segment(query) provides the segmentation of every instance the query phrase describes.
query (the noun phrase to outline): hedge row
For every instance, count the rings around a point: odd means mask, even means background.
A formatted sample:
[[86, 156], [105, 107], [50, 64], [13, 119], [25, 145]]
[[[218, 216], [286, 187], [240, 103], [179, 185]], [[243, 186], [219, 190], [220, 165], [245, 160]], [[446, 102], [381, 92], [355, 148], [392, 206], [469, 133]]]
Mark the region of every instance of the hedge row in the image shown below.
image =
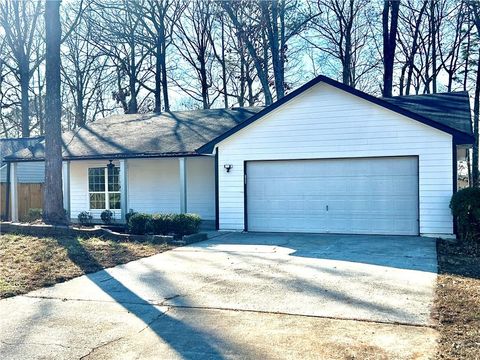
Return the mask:
[[164, 235], [173, 234], [181, 236], [193, 234], [198, 232], [201, 220], [200, 216], [193, 214], [153, 214], [155, 215], [140, 213], [129, 213], [127, 217], [127, 223], [129, 232], [133, 234], [144, 235], [142, 234], [152, 233], [156, 235]]

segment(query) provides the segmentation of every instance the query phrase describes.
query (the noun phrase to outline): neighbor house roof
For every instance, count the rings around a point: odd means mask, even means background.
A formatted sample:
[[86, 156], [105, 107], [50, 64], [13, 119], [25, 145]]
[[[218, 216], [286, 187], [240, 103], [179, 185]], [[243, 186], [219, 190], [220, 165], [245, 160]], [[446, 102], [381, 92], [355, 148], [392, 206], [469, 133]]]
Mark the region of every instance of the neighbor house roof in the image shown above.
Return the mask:
[[10, 138], [0, 139], [0, 165], [4, 158], [13, 154], [23, 149], [33, 146], [42, 141], [43, 141], [44, 137], [33, 137], [29, 138]]
[[211, 153], [216, 144], [263, 117], [272, 111], [321, 82], [328, 84], [373, 103], [443, 131], [451, 134], [457, 144], [473, 144], [473, 134], [471, 128], [471, 115], [468, 94], [464, 92], [427, 95], [409, 96], [389, 98], [378, 98], [327, 77], [320, 75], [305, 84], [264, 109], [245, 121], [238, 125], [199, 148], [198, 151], [202, 153]]
[[[62, 136], [64, 159], [87, 159], [177, 156], [197, 155], [196, 149], [259, 112], [263, 108], [257, 107], [249, 107], [247, 108], [195, 110], [191, 111], [165, 112], [161, 114], [144, 114], [114, 115], [97, 121], [75, 131], [66, 132]], [[7, 160], [19, 161], [44, 160], [44, 141], [10, 155]]]
[[440, 93], [419, 95], [399, 96], [388, 98], [383, 98], [383, 100], [413, 112], [467, 134], [472, 134], [471, 112], [468, 92], [464, 91], [460, 92]]

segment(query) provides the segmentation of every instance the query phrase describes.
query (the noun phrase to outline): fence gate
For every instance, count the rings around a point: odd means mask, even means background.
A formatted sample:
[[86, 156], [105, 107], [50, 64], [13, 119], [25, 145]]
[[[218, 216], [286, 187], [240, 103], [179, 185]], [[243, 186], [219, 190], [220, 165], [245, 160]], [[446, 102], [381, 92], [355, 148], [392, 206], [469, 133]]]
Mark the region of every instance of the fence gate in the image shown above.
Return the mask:
[[[18, 183], [18, 201], [19, 221], [27, 220], [26, 219], [29, 209], [36, 208], [42, 208], [43, 204], [43, 183]], [[4, 183], [0, 183], [0, 214], [1, 218], [10, 217], [6, 210], [7, 198], [6, 200], [7, 188], [8, 184]]]

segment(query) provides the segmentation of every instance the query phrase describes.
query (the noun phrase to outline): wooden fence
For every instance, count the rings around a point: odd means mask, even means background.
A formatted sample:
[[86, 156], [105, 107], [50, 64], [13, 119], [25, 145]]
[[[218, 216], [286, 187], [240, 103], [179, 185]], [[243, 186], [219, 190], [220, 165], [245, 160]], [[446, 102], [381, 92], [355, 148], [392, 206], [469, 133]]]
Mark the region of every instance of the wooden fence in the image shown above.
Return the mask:
[[[27, 216], [29, 209], [34, 208], [42, 208], [43, 202], [43, 183], [18, 183], [18, 205], [19, 217], [20, 221], [25, 220]], [[0, 183], [0, 216], [3, 218], [7, 217], [6, 208], [7, 200], [6, 202], [7, 187], [7, 183]]]

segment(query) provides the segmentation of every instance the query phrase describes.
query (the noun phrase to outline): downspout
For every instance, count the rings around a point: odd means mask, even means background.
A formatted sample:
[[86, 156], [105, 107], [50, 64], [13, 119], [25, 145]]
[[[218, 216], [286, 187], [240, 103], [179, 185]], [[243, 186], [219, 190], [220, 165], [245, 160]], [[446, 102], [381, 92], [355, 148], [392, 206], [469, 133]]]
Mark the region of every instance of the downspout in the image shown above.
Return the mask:
[[[452, 135], [452, 158], [453, 162], [452, 166], [453, 178], [453, 191], [452, 195], [454, 195], [458, 190], [458, 172], [457, 151], [457, 145], [454, 137]], [[453, 216], [453, 231], [454, 235], [457, 235], [457, 220], [455, 216]]]
[[215, 179], [215, 229], [218, 231], [220, 227], [219, 224], [219, 172], [219, 168], [218, 170], [219, 165], [218, 152], [218, 146], [215, 150]]
[[6, 161], [5, 166], [7, 167], [6, 182], [6, 200], [5, 198], [6, 203], [5, 210], [6, 214], [5, 215], [7, 220], [11, 220], [10, 213], [10, 185], [11, 181], [10, 177], [11, 177], [10, 167], [10, 163]]

